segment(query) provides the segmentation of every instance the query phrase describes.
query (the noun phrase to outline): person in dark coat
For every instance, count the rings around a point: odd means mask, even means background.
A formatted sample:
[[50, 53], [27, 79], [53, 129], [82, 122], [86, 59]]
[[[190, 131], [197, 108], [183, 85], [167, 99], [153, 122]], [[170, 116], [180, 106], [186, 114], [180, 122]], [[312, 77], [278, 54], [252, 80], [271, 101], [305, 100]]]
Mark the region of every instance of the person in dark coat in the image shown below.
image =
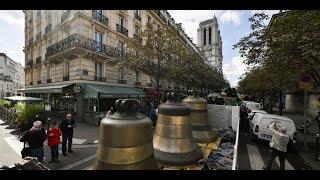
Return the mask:
[[155, 127], [156, 125], [157, 118], [156, 107], [152, 108], [154, 109], [151, 109], [149, 116], [152, 122], [152, 126]]
[[42, 122], [40, 121], [36, 121], [33, 123], [33, 127], [28, 131], [25, 134], [20, 140], [22, 142], [28, 142], [33, 157], [36, 157], [39, 162], [43, 163], [44, 154], [43, 143], [46, 139], [46, 134], [45, 130], [42, 126]]
[[65, 156], [66, 156], [67, 146], [67, 140], [68, 142], [68, 152], [71, 153], [73, 152], [72, 147], [73, 129], [74, 128], [76, 127], [76, 124], [71, 114], [67, 114], [65, 119], [60, 123], [59, 127], [62, 133], [62, 155]]

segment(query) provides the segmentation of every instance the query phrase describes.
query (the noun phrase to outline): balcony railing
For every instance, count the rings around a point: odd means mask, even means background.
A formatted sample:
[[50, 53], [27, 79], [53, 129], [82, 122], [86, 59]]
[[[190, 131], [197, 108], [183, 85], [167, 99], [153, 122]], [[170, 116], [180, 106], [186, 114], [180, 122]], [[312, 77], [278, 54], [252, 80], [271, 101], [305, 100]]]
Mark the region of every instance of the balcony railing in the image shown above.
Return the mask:
[[134, 18], [141, 22], [141, 16], [138, 14], [134, 14]]
[[126, 84], [126, 80], [122, 79], [118, 79], [118, 84]]
[[124, 27], [118, 24], [115, 26], [117, 27], [117, 31], [126, 36], [128, 36], [128, 30]]
[[64, 12], [61, 16], [61, 23], [65, 21], [70, 15], [70, 10], [68, 10]]
[[52, 24], [48, 24], [45, 28], [45, 34], [50, 33], [52, 29]]
[[41, 56], [40, 56], [36, 58], [36, 63], [34, 64], [41, 64], [41, 58], [42, 60]]
[[47, 83], [51, 83], [53, 81], [51, 79], [47, 79]]
[[41, 38], [41, 31], [37, 33], [36, 36], [36, 41], [40, 40]]
[[162, 14], [160, 10], [154, 10], [155, 12], [160, 18], [161, 19], [165, 22], [166, 22], [166, 19]]
[[92, 13], [92, 18], [97, 21], [98, 21], [107, 26], [108, 26], [109, 22], [109, 19], [108, 18], [97, 11], [95, 10], [93, 10]]
[[117, 48], [111, 47], [107, 45], [101, 43], [89, 38], [82, 36], [78, 34], [74, 34], [70, 36], [48, 47], [46, 53], [46, 57], [49, 57], [63, 51], [76, 47], [83, 48], [91, 51], [95, 53], [99, 53], [100, 54], [118, 58], [124, 58], [128, 55], [125, 53], [120, 52]]
[[63, 79], [63, 81], [69, 81], [69, 76], [64, 76]]
[[97, 76], [94, 76], [94, 79], [95, 81], [106, 82], [106, 77], [99, 76], [101, 77]]

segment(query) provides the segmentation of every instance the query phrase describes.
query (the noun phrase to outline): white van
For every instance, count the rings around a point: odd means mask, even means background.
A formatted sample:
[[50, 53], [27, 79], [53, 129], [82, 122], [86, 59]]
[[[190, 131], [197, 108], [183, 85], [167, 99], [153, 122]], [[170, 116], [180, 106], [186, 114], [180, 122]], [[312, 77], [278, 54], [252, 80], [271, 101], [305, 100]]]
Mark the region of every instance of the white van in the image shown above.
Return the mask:
[[250, 114], [249, 112], [248, 115], [248, 119], [251, 120], [253, 119], [256, 113], [268, 114], [266, 113], [268, 112], [261, 110], [251, 110]]
[[292, 119], [289, 118], [284, 116], [281, 116], [270, 114], [256, 113], [252, 120], [250, 122], [249, 120], [250, 130], [251, 134], [259, 139], [263, 139], [269, 141], [270, 141], [272, 137], [272, 133], [268, 128], [268, 127], [274, 120], [279, 125], [286, 127], [287, 131], [286, 135], [287, 134], [293, 142], [295, 141], [296, 127]]

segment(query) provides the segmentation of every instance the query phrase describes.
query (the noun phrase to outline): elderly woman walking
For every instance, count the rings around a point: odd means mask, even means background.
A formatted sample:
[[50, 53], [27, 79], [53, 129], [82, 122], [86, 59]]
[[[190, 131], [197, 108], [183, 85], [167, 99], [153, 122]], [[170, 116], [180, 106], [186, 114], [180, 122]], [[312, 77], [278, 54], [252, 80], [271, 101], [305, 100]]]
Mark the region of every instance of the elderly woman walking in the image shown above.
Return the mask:
[[273, 162], [276, 157], [279, 156], [280, 166], [280, 170], [285, 170], [285, 162], [287, 150], [287, 147], [290, 139], [288, 135], [286, 133], [286, 128], [282, 126], [279, 126], [275, 123], [277, 122], [272, 122], [269, 126], [268, 128], [272, 131], [273, 134], [272, 139], [270, 143], [270, 149], [271, 153], [270, 158], [267, 164], [267, 167], [262, 168], [265, 170], [270, 170]]
[[37, 157], [37, 160], [42, 163], [43, 163], [44, 154], [43, 143], [46, 139], [46, 134], [45, 130], [42, 126], [42, 122], [40, 121], [35, 121], [32, 128], [26, 132], [24, 136], [19, 140], [22, 142], [28, 142], [33, 157]]

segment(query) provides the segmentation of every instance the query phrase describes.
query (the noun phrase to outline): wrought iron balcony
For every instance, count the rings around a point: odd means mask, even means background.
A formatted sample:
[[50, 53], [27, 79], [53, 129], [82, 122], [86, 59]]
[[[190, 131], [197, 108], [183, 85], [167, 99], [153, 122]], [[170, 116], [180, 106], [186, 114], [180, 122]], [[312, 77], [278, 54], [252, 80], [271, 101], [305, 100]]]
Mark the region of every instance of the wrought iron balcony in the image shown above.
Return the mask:
[[109, 19], [105, 16], [103, 15], [99, 12], [95, 10], [92, 10], [92, 18], [97, 21], [98, 21], [107, 26], [109, 25]]
[[46, 58], [50, 57], [57, 54], [58, 53], [69, 50], [75, 48], [80, 48], [91, 51], [91, 52], [95, 54], [104, 55], [117, 58], [124, 58], [128, 55], [117, 49], [117, 48], [106, 45], [100, 42], [95, 41], [92, 39], [82, 36], [78, 34], [74, 34], [50, 46], [46, 49]]
[[36, 63], [34, 64], [41, 64], [41, 58], [42, 60], [41, 56], [40, 56], [36, 58]]
[[140, 15], [135, 13], [134, 16], [134, 18], [141, 22], [141, 16]]
[[160, 18], [161, 19], [165, 22], [166, 22], [166, 19], [162, 14], [160, 10], [154, 10], [154, 11]]
[[99, 77], [99, 81], [102, 82], [106, 82], [106, 77]]
[[40, 40], [41, 38], [41, 31], [37, 33], [36, 36], [36, 41]]
[[63, 81], [69, 81], [69, 76], [64, 76], [63, 79]]
[[47, 83], [51, 83], [53, 81], [51, 79], [47, 79]]
[[117, 31], [126, 36], [128, 36], [128, 30], [124, 27], [118, 24], [116, 25]]
[[118, 84], [126, 84], [126, 80], [122, 79], [118, 79]]
[[70, 10], [68, 10], [64, 12], [61, 16], [61, 23], [64, 22], [68, 17], [69, 19], [70, 14]]
[[48, 24], [45, 28], [45, 34], [50, 33], [52, 29], [52, 24]]

